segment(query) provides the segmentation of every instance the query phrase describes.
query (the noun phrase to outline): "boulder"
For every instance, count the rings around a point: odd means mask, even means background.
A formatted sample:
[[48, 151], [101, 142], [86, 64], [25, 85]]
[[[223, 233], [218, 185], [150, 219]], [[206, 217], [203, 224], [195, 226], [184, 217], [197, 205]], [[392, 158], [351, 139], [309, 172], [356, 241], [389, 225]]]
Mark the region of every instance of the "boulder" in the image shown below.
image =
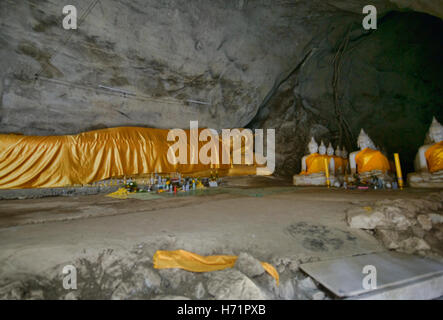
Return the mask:
[[209, 275], [209, 279], [207, 284], [208, 292], [218, 300], [261, 300], [265, 299], [265, 296], [252, 280], [236, 269], [229, 269], [225, 270], [212, 272]]
[[295, 290], [293, 281], [290, 279], [287, 280], [283, 282], [281, 282], [278, 288], [280, 298], [286, 300], [290, 300], [294, 299], [295, 294]]
[[423, 229], [427, 231], [432, 229], [432, 221], [429, 215], [421, 214], [417, 216], [417, 220], [420, 225]]
[[315, 300], [324, 300], [325, 298], [325, 296], [324, 292], [320, 291], [317, 291], [312, 294], [312, 299]]
[[238, 257], [235, 264], [235, 268], [236, 268], [243, 273], [249, 277], [253, 277], [258, 276], [264, 273], [265, 271], [263, 267], [260, 262], [255, 258], [247, 253], [242, 252]]
[[384, 229], [377, 229], [376, 232], [377, 235], [383, 243], [388, 249], [396, 249], [399, 247], [398, 243], [399, 237], [398, 232], [394, 230]]
[[347, 222], [351, 228], [368, 229], [374, 229], [378, 226], [386, 224], [384, 220], [384, 214], [378, 211], [375, 211], [359, 207], [360, 208], [352, 208], [347, 211]]
[[201, 299], [205, 296], [206, 292], [205, 288], [202, 282], [199, 282], [196, 287], [195, 289], [195, 293], [194, 295], [196, 299]]
[[318, 288], [312, 279], [313, 278], [307, 277], [301, 280], [300, 280], [298, 284], [299, 288], [306, 290], [314, 290]]
[[401, 249], [408, 253], [412, 253], [423, 250], [430, 250], [431, 248], [428, 243], [424, 240], [420, 238], [416, 237], [411, 237], [404, 240], [400, 241], [399, 246]]

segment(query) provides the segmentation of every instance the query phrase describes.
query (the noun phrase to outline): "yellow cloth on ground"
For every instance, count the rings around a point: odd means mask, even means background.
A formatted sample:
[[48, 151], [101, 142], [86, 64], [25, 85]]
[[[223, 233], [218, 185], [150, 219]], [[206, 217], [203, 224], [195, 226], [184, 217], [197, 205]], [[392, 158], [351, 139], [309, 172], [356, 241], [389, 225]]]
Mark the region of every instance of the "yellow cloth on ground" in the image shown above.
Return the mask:
[[[153, 257], [154, 263], [154, 268], [158, 269], [173, 268], [180, 268], [188, 271], [197, 272], [205, 272], [221, 270], [233, 267], [238, 257], [231, 255], [225, 255], [203, 256], [184, 250], [167, 251], [157, 250]], [[279, 284], [279, 274], [273, 266], [265, 262], [261, 262], [263, 269], [276, 279], [277, 285]]]
[[438, 171], [443, 170], [443, 141], [436, 143], [430, 147], [426, 150], [425, 155], [428, 165], [429, 170], [431, 173], [434, 172]]
[[367, 172], [375, 170], [379, 170], [383, 172], [389, 171], [390, 167], [388, 159], [379, 151], [368, 148], [366, 148], [359, 152], [356, 156], [357, 171], [360, 173]]
[[[120, 127], [91, 131], [75, 135], [53, 136], [28, 136], [8, 134], [0, 134], [0, 189], [50, 187], [62, 187], [76, 185], [84, 185], [114, 177], [133, 176], [150, 173], [167, 173], [178, 172], [185, 174], [210, 172], [211, 164], [190, 164], [190, 130], [184, 130], [187, 134], [187, 148], [188, 164], [172, 164], [168, 161], [167, 152], [170, 146], [174, 145], [176, 141], [166, 141], [169, 130], [135, 127]], [[217, 167], [228, 172], [230, 165], [223, 165], [221, 159], [222, 142], [218, 140], [220, 163]], [[208, 142], [199, 141], [199, 150]]]
[[325, 172], [325, 168], [324, 159], [328, 159], [328, 164], [329, 162], [329, 156], [325, 155], [321, 155], [318, 153], [314, 153], [309, 155], [306, 159], [306, 163], [307, 171], [303, 171], [299, 174], [309, 174], [316, 173]]
[[127, 199], [129, 195], [130, 194], [126, 188], [119, 188], [118, 190], [105, 196], [119, 199]]

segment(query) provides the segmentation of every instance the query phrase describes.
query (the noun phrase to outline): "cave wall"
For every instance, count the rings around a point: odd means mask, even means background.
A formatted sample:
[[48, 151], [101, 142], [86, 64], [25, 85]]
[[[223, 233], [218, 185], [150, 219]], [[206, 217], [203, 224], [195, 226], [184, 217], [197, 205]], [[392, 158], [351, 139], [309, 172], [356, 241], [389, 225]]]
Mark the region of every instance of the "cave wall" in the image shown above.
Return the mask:
[[[285, 85], [280, 87], [267, 106], [262, 108], [250, 125], [256, 127], [271, 125], [277, 126], [281, 132], [276, 139], [281, 139], [277, 144], [277, 158], [283, 159], [278, 165], [278, 172], [287, 175], [300, 170], [300, 159], [307, 151], [306, 146], [311, 136], [326, 143], [345, 145], [348, 151], [357, 149], [356, 138], [363, 127], [379, 148], [391, 157], [394, 152], [399, 152], [405, 172], [413, 171], [413, 160], [419, 146], [423, 145], [425, 136], [433, 115], [442, 122], [443, 118], [443, 91], [441, 54], [443, 47], [443, 24], [441, 19], [424, 14], [411, 12], [392, 12], [380, 18], [378, 29], [372, 32], [363, 32], [358, 23], [351, 20], [335, 30], [343, 36], [331, 34], [318, 44], [314, 53], [301, 67], [299, 71]], [[340, 137], [333, 95], [334, 58], [341, 43], [348, 34], [349, 41], [346, 49], [342, 55], [337, 87], [339, 108], [350, 128], [351, 134], [350, 143], [345, 139], [344, 134]], [[287, 128], [293, 128], [291, 133]]]
[[[20, 132], [26, 134], [66, 134], [97, 128], [130, 125], [165, 128], [178, 127], [189, 127], [189, 120], [199, 120], [201, 125], [215, 128], [242, 127], [253, 118], [261, 101], [278, 75], [288, 69], [311, 39], [312, 26], [305, 26], [284, 16], [289, 7], [283, 5], [273, 5], [272, 1], [201, 1], [113, 0], [99, 1], [77, 30], [63, 30], [62, 25], [62, 5], [51, 1], [22, 1], [0, 1], [0, 67], [2, 71], [0, 75], [0, 131], [5, 132]], [[137, 93], [135, 98], [97, 89], [99, 84]], [[70, 3], [77, 6], [79, 18], [93, 1], [81, 0]], [[190, 103], [186, 100], [200, 101], [208, 104]], [[35, 80], [34, 73], [40, 73], [40, 80]]]
[[[96, 0], [76, 0], [69, 3], [78, 7], [79, 25], [78, 30], [63, 30], [62, 4], [52, 0], [38, 0], [20, 1], [5, 0], [0, 2], [0, 131], [42, 135], [75, 133], [86, 130], [127, 125], [166, 128], [176, 127], [187, 128], [190, 120], [199, 120], [201, 126], [216, 128], [243, 127], [251, 121], [276, 80], [289, 72], [310, 46], [324, 36], [325, 24], [340, 23], [342, 14], [361, 16], [362, 0], [339, 1], [335, 0], [295, 1], [249, 0], [100, 0], [83, 19], [83, 15]], [[99, 85], [123, 89], [138, 95], [124, 97], [120, 94], [98, 89]], [[385, 12], [394, 6], [388, 0], [375, 0], [380, 12]], [[193, 103], [187, 100], [201, 101], [205, 104]], [[37, 79], [33, 76], [37, 73], [41, 76]]]

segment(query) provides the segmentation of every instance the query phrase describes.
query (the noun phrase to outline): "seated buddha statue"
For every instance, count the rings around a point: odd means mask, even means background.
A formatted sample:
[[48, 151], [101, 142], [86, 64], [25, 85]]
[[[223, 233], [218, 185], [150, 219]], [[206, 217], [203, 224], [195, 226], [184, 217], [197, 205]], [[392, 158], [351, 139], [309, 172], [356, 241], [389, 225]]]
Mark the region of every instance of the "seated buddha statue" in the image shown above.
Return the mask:
[[[338, 145], [337, 145], [334, 156], [335, 172], [336, 175], [340, 175], [344, 174], [344, 160], [342, 157], [342, 152], [339, 147]], [[330, 146], [333, 150], [331, 143]]]
[[334, 154], [334, 149], [331, 142], [329, 142], [329, 144], [326, 150], [326, 153], [328, 157], [330, 164], [329, 174], [335, 174], [337, 171], [337, 167], [336, 158]]
[[408, 184], [413, 187], [432, 188], [443, 188], [443, 126], [439, 123], [435, 117], [434, 117], [425, 140], [425, 145], [420, 147], [416, 156], [414, 164], [416, 172], [408, 174]]
[[335, 169], [334, 164], [334, 160], [329, 157], [326, 153], [327, 149], [322, 141], [319, 147], [313, 136], [308, 145], [308, 149], [310, 154], [303, 157], [301, 161], [301, 166], [302, 170], [299, 175], [294, 175], [293, 178], [294, 184], [299, 186], [322, 185], [326, 185], [325, 164], [325, 158], [328, 165], [330, 176], [331, 185], [335, 180], [334, 171]]
[[383, 181], [392, 181], [392, 178], [389, 174], [390, 166], [387, 157], [380, 152], [370, 138], [362, 128], [357, 141], [357, 145], [360, 150], [351, 153], [349, 157], [350, 169], [352, 175], [357, 174], [362, 182], [371, 180], [373, 176], [376, 176]]

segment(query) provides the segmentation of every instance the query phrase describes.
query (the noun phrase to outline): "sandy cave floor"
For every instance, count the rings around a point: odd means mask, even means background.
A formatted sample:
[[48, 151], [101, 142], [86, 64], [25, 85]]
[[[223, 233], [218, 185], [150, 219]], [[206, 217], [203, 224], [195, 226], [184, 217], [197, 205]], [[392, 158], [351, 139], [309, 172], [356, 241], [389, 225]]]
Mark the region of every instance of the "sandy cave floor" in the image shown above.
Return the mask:
[[262, 191], [257, 193], [237, 192], [223, 193], [201, 196], [178, 197], [145, 201], [136, 199], [119, 200], [107, 197], [102, 194], [86, 196], [55, 197], [21, 200], [0, 200], [0, 283], [14, 279], [21, 275], [44, 275], [56, 266], [76, 263], [80, 259], [96, 256], [105, 250], [112, 250], [113, 255], [124, 258], [131, 250], [143, 247], [143, 252], [149, 259], [156, 250], [166, 250], [184, 249], [204, 255], [211, 254], [238, 254], [245, 251], [259, 260], [272, 262], [276, 259], [298, 257], [299, 261], [311, 261], [384, 251], [384, 247], [373, 237], [364, 231], [350, 228], [345, 221], [345, 210], [353, 206], [362, 206], [371, 201], [382, 199], [419, 198], [432, 191], [415, 189], [380, 191], [356, 191], [320, 188], [300, 188], [291, 186], [289, 182], [272, 178], [257, 177], [229, 178], [225, 186], [242, 190], [251, 190], [252, 186]]

